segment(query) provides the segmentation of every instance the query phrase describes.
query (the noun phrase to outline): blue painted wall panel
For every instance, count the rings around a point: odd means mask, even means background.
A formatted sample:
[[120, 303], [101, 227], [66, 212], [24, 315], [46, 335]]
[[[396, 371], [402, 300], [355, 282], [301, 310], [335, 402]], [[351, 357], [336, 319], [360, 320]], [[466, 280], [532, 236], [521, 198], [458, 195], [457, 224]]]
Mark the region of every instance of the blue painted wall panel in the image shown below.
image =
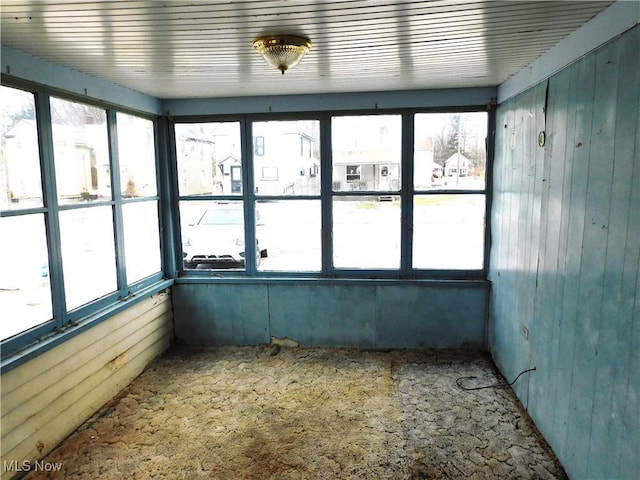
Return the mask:
[[375, 341], [374, 328], [376, 304], [375, 289], [361, 285], [324, 285], [304, 284], [269, 285], [269, 307], [271, 335], [277, 337], [289, 337], [297, 340], [307, 346], [329, 345], [338, 346], [372, 346]]
[[489, 290], [488, 282], [458, 282], [454, 285], [441, 285], [428, 282], [376, 281], [289, 281], [268, 280], [245, 283], [220, 279], [212, 283], [176, 283], [173, 288], [174, 302], [175, 334], [178, 342], [196, 345], [239, 345], [269, 343], [271, 337], [290, 337], [305, 346], [350, 346], [372, 348], [454, 347], [464, 345], [481, 348], [485, 346], [485, 330]]
[[248, 345], [268, 343], [270, 339], [268, 329], [268, 292], [265, 285], [239, 285], [185, 284], [173, 287], [174, 316], [180, 320], [174, 323], [176, 342], [192, 345]]
[[486, 289], [470, 288], [452, 288], [448, 287], [427, 289], [411, 285], [399, 286], [376, 287], [376, 347], [449, 347], [467, 345], [478, 347], [484, 346], [487, 293]]
[[[638, 118], [640, 90], [640, 28], [636, 27], [558, 73], [543, 83], [498, 106], [490, 274], [492, 285], [489, 344], [496, 362], [508, 378], [533, 365], [538, 369], [516, 384], [515, 391], [573, 479], [640, 478], [640, 429], [638, 357], [640, 331], [638, 327], [640, 232], [640, 128]], [[547, 139], [544, 149], [531, 143], [544, 128]], [[547, 99], [539, 93], [548, 91]]]

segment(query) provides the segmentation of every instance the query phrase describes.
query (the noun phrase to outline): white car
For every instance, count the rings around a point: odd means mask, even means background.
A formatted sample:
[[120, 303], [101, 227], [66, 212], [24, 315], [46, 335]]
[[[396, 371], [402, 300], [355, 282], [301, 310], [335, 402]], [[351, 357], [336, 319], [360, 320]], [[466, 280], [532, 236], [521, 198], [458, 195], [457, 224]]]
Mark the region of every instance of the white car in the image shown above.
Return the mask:
[[[214, 269], [243, 267], [245, 262], [244, 211], [241, 203], [217, 203], [202, 214], [196, 223], [192, 225], [183, 243], [183, 255], [184, 267], [188, 269], [203, 268]], [[267, 257], [267, 249], [259, 243], [260, 234], [263, 226], [259, 212], [256, 208], [256, 264], [259, 265], [261, 258]]]

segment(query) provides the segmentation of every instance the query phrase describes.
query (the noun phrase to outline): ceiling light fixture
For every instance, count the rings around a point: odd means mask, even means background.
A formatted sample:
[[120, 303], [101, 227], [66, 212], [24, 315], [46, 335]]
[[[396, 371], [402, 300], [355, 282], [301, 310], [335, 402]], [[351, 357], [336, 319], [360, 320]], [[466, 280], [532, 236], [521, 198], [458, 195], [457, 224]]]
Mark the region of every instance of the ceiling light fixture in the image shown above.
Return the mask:
[[278, 69], [284, 74], [285, 71], [298, 64], [303, 56], [309, 51], [312, 45], [311, 41], [307, 38], [290, 35], [273, 35], [258, 38], [253, 41], [253, 45], [257, 52], [271, 65]]

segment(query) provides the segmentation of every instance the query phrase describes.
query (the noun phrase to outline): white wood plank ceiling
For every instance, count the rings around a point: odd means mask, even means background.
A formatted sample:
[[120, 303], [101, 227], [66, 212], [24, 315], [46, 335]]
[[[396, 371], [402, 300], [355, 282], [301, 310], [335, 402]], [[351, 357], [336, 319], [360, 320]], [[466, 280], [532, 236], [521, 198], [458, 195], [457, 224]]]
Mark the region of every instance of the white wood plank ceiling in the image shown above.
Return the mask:
[[[369, 0], [144, 1], [81, 1], [59, 0], [53, 2], [1, 0], [1, 44], [159, 98], [213, 97], [497, 86], [534, 60], [612, 3], [608, 1], [468, 1], [446, 0], [419, 1]], [[310, 38], [314, 46], [301, 63], [283, 75], [265, 62], [254, 50], [251, 41], [264, 34], [296, 34]]]

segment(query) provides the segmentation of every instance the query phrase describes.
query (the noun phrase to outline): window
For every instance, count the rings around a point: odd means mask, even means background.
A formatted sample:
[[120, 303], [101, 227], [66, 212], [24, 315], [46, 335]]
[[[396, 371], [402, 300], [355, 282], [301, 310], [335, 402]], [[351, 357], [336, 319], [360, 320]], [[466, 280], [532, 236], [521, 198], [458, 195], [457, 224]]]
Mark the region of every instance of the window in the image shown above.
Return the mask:
[[127, 281], [131, 283], [138, 281], [161, 270], [161, 261], [159, 215], [155, 150], [155, 139], [153, 121], [120, 112], [116, 112], [117, 128], [120, 189], [123, 204], [122, 208]]
[[[255, 196], [256, 233], [257, 265], [258, 271], [321, 271], [321, 217], [319, 164], [318, 147], [320, 140], [320, 123], [316, 120], [253, 121], [252, 129], [257, 138], [266, 138], [273, 147], [264, 157], [254, 158], [254, 172], [272, 169], [278, 173], [268, 181], [256, 175]], [[310, 172], [317, 172], [314, 177]]]
[[243, 269], [245, 265], [245, 238], [243, 201], [180, 201], [180, 212], [182, 224], [183, 257], [184, 269]]
[[376, 197], [362, 196], [340, 196], [333, 199], [333, 265], [337, 268], [372, 269], [398, 269], [400, 265], [400, 246], [401, 232], [400, 227], [401, 213], [399, 196], [391, 196], [388, 201], [380, 201]]
[[0, 90], [0, 111], [2, 115], [0, 153], [0, 309], [3, 319], [0, 323], [0, 339], [4, 339], [53, 319], [49, 277], [49, 268], [42, 189], [38, 135], [35, 112], [35, 99], [32, 93], [2, 86]]
[[[3, 86], [1, 91], [2, 129], [0, 160], [0, 309], [4, 313], [0, 334], [4, 356], [53, 332], [62, 331], [73, 320], [81, 319], [128, 294], [161, 279], [160, 237], [154, 126], [150, 120], [82, 103], [51, 97], [44, 91], [33, 93]], [[117, 134], [108, 136], [110, 125], [116, 127]], [[50, 123], [36, 115], [36, 111], [44, 113]], [[51, 172], [45, 178], [41, 172]], [[40, 141], [45, 148], [40, 152]]]
[[56, 98], [51, 98], [52, 127], [58, 204], [70, 207], [60, 212], [60, 238], [67, 310], [72, 310], [93, 300], [117, 290], [115, 243], [113, 220], [113, 206], [103, 202], [111, 200], [111, 174], [107, 130], [107, 115], [104, 109]]
[[113, 218], [112, 206], [97, 206], [90, 208], [83, 208], [61, 211], [60, 216], [61, 245], [67, 310], [72, 310], [89, 302], [117, 290]]
[[[332, 117], [332, 135], [333, 191], [339, 191], [398, 192], [400, 188], [401, 170], [401, 115], [359, 115], [357, 116], [346, 116]], [[384, 166], [386, 174], [380, 174]]]
[[194, 196], [206, 197], [211, 196], [240, 195], [242, 191], [242, 164], [240, 144], [240, 126], [238, 122], [214, 122], [212, 123], [183, 123], [175, 125], [175, 135], [178, 155], [177, 156], [179, 192], [181, 197]]
[[107, 127], [106, 111], [97, 107], [56, 98], [51, 98], [51, 109], [57, 196], [59, 204], [75, 204], [111, 200], [111, 177]]
[[[244, 116], [235, 122], [198, 124], [176, 124], [176, 130], [184, 268], [192, 270], [224, 270], [251, 275], [263, 273], [308, 274], [326, 276], [367, 276], [395, 278], [477, 278], [484, 274], [485, 258], [486, 171], [487, 154], [485, 149], [488, 119], [486, 112], [423, 113], [417, 110], [346, 115], [323, 114], [319, 119], [298, 120]], [[185, 143], [196, 136], [194, 132], [229, 132], [230, 125], [235, 132], [233, 144], [254, 146], [248, 158], [241, 160], [239, 151], [216, 155], [214, 163], [226, 182], [219, 188], [199, 190], [192, 187], [197, 175], [183, 173], [189, 171], [189, 162], [184, 161]], [[208, 224], [207, 218], [213, 208], [219, 210], [233, 208], [235, 221], [228, 225]], [[219, 144], [211, 133], [198, 140]], [[249, 179], [242, 176], [242, 168], [250, 169]], [[320, 131], [327, 132], [328, 139], [321, 139]], [[253, 136], [250, 140], [243, 137], [250, 130]], [[266, 141], [272, 147], [267, 151], [263, 148]], [[236, 188], [228, 182], [237, 178]], [[226, 247], [219, 247], [224, 238]]]
[[[333, 202], [333, 266], [337, 268], [360, 269], [400, 269], [401, 249], [401, 217], [400, 198], [397, 194], [400, 187], [401, 155], [401, 115], [371, 115], [367, 116], [345, 116], [332, 118]], [[347, 190], [350, 195], [342, 195]]]
[[[254, 166], [255, 190], [257, 195], [278, 196], [282, 195], [293, 196], [317, 196], [320, 192], [320, 179], [316, 176], [311, 178], [310, 172], [314, 171], [314, 165], [319, 172], [319, 158], [307, 154], [318, 150], [310, 146], [306, 151], [300, 149], [300, 141], [314, 145], [319, 143], [319, 122], [314, 120], [294, 120], [292, 121], [261, 121], [252, 123], [254, 141], [260, 138], [269, 140], [271, 147], [268, 153], [253, 159]], [[268, 172], [277, 172], [276, 178], [263, 176], [264, 169]]]
[[254, 139], [254, 155], [257, 156], [263, 156], [265, 153], [264, 148], [264, 136], [255, 136]]
[[347, 166], [346, 167], [346, 181], [348, 182], [352, 182], [359, 181], [361, 178], [361, 169], [360, 165], [349, 165]]
[[42, 213], [0, 217], [0, 311], [2, 311], [2, 320], [0, 324], [0, 339], [7, 338], [52, 319], [52, 309], [49, 268], [44, 217]]
[[[243, 270], [246, 266], [245, 255], [244, 202], [237, 199], [243, 193], [243, 164], [240, 145], [240, 122], [207, 122], [203, 123], [181, 123], [175, 125], [176, 148], [179, 177], [179, 205], [182, 246], [183, 270]], [[203, 178], [200, 171], [206, 171]]]
[[424, 114], [415, 114], [414, 167], [413, 228], [413, 268], [420, 269], [478, 270], [483, 268], [484, 257], [486, 152], [485, 143], [487, 128], [487, 114], [482, 112], [447, 114]]
[[43, 207], [38, 136], [35, 113], [34, 94], [2, 86], [0, 92], [2, 111], [2, 157], [0, 157], [0, 210], [10, 210]]

